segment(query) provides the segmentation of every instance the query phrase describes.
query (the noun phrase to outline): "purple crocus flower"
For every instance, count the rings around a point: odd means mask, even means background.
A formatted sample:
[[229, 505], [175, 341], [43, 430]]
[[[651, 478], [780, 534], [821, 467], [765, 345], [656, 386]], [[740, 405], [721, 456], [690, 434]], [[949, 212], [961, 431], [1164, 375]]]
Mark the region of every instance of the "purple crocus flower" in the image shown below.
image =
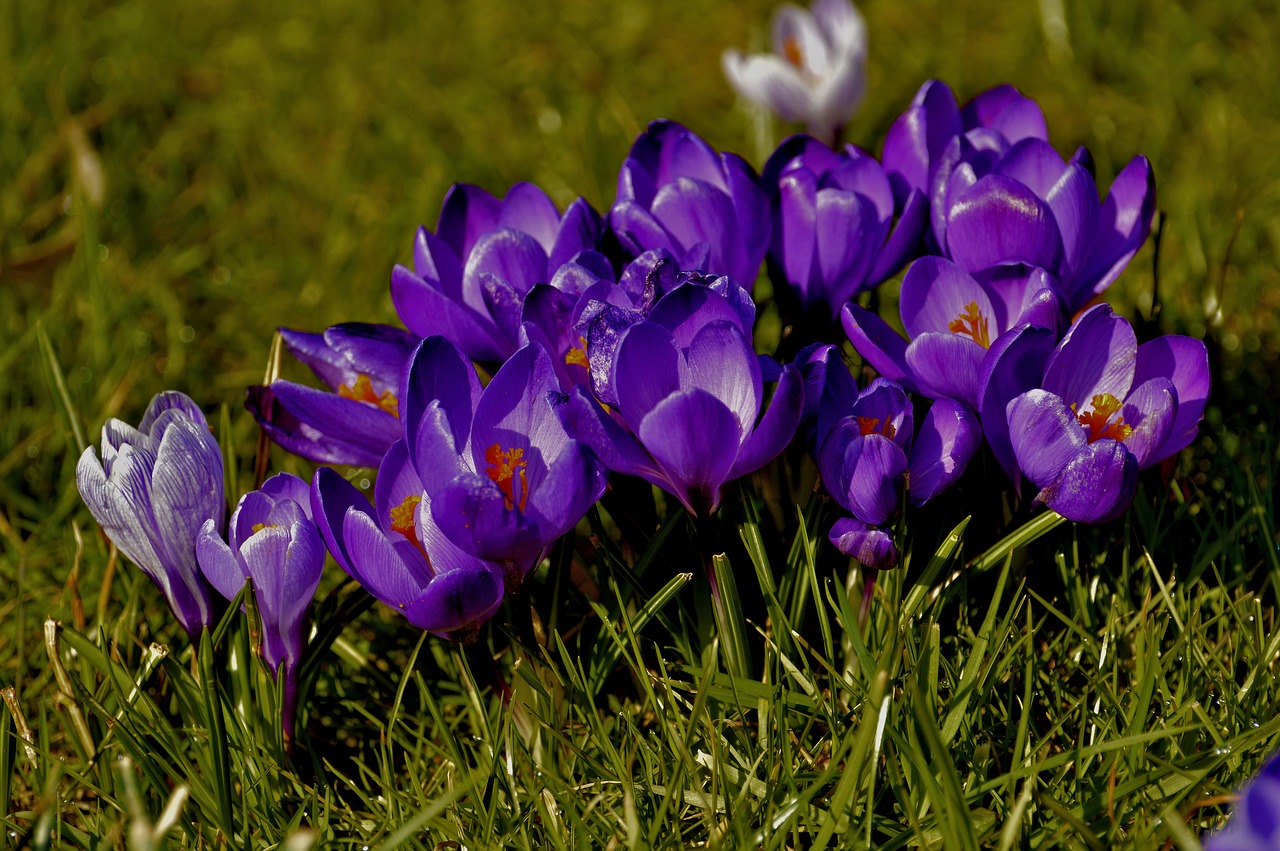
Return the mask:
[[[803, 380], [795, 366], [785, 367], [769, 409], [757, 424], [763, 401], [763, 381], [760, 360], [752, 349], [750, 331], [754, 307], [732, 296], [746, 292], [725, 278], [710, 286], [685, 283], [659, 300], [648, 315], [621, 331], [614, 346], [591, 337], [588, 348], [595, 398], [581, 385], [558, 402], [557, 410], [570, 434], [587, 444], [613, 472], [642, 477], [677, 497], [690, 513], [701, 517], [715, 512], [721, 501], [725, 483], [758, 469], [782, 451], [793, 436], [803, 409]], [[616, 409], [617, 420], [602, 408], [596, 397]], [[608, 375], [605, 383], [595, 382], [596, 375]]]
[[765, 164], [763, 182], [771, 194], [774, 219], [770, 258], [804, 313], [821, 304], [828, 320], [837, 317], [842, 306], [860, 292], [871, 288], [898, 272], [916, 248], [927, 219], [927, 196], [913, 189], [903, 204], [896, 204], [888, 178], [875, 158], [851, 144], [836, 152], [810, 136], [797, 135], [784, 141]]
[[298, 669], [305, 644], [305, 615], [319, 583], [326, 554], [324, 543], [311, 517], [310, 488], [304, 480], [285, 472], [268, 479], [260, 489], [244, 495], [233, 512], [228, 531], [229, 542], [224, 541], [213, 520], [207, 520], [201, 529], [195, 550], [202, 572], [214, 588], [230, 601], [251, 578], [254, 596], [262, 626], [261, 656], [278, 679], [280, 666], [285, 663], [283, 718], [286, 740], [291, 740], [297, 693]]
[[594, 251], [604, 226], [601, 217], [584, 199], [576, 199], [561, 215], [545, 192], [530, 183], [517, 183], [501, 201], [479, 187], [456, 183], [446, 196], [435, 233], [419, 228], [414, 247], [414, 269], [396, 265], [391, 276], [391, 298], [404, 324], [421, 338], [437, 334], [449, 338], [474, 361], [499, 364], [518, 348], [519, 315], [523, 298], [537, 284], [553, 283], [556, 271], [573, 260], [600, 275], [612, 274], [607, 261]]
[[475, 369], [449, 340], [431, 336], [416, 350], [406, 379], [405, 402], [405, 446], [431, 506], [433, 522], [455, 545], [474, 556], [504, 565], [509, 587], [513, 589], [556, 539], [573, 529], [605, 489], [606, 471], [584, 444], [568, 436], [547, 399], [560, 388], [549, 354], [536, 342], [525, 346], [500, 368], [482, 392]]
[[1012, 449], [1021, 472], [1041, 490], [1035, 500], [1076, 522], [1101, 523], [1122, 514], [1135, 494], [1138, 471], [1178, 452], [1194, 439], [1204, 411], [1210, 382], [1207, 351], [1201, 341], [1177, 335], [1164, 336], [1139, 346], [1130, 324], [1103, 303], [1089, 310], [1078, 319], [1049, 357], [1040, 387], [1017, 395], [1007, 405], [1008, 428]]
[[1206, 838], [1203, 851], [1280, 851], [1280, 755], [1272, 755], [1257, 774], [1243, 789], [1225, 828]]
[[728, 275], [748, 288], [753, 286], [769, 243], [770, 223], [768, 200], [753, 169], [736, 154], [720, 154], [696, 134], [681, 125], [667, 120], [656, 120], [637, 138], [619, 174], [616, 200], [609, 214], [609, 225], [624, 250], [634, 257], [649, 249], [663, 249], [676, 256], [682, 269], [698, 269], [718, 275]]
[[504, 591], [503, 567], [465, 553], [443, 535], [432, 517], [430, 499], [410, 462], [403, 440], [395, 441], [381, 463], [375, 488], [375, 505], [332, 468], [319, 468], [313, 479], [311, 489], [312, 512], [325, 543], [338, 565], [376, 598], [405, 616], [413, 625], [447, 639], [462, 640], [474, 634], [500, 607]]
[[898, 513], [904, 484], [913, 505], [922, 505], [950, 487], [958, 479], [981, 444], [981, 430], [976, 416], [965, 406], [946, 398], [934, 402], [917, 432], [909, 399], [900, 384], [881, 377], [860, 393], [834, 346], [821, 346], [802, 351], [807, 391], [820, 385], [821, 398], [812, 415], [815, 456], [823, 483], [834, 500], [853, 516], [836, 521], [829, 537], [838, 550], [870, 567], [888, 568], [897, 562], [897, 549], [886, 527]]
[[280, 328], [286, 346], [293, 356], [308, 366], [329, 389], [325, 390], [279, 379], [265, 387], [249, 387], [246, 406], [273, 441], [291, 453], [321, 463], [376, 467], [388, 447], [400, 435], [397, 394], [408, 358], [418, 340], [413, 334], [392, 326], [350, 322], [332, 327], [319, 334]]
[[1065, 320], [1062, 302], [1050, 276], [1042, 270], [1018, 265], [996, 266], [971, 274], [945, 258], [925, 257], [915, 261], [904, 276], [900, 298], [901, 319], [909, 339], [903, 339], [879, 317], [856, 304], [846, 305], [842, 318], [847, 335], [859, 354], [883, 376], [897, 381], [910, 390], [932, 398], [952, 398], [976, 411], [981, 410], [987, 383], [1007, 350], [998, 342], [1006, 332], [1025, 324], [1049, 329], [1055, 341]]
[[213, 614], [208, 585], [198, 569], [195, 544], [201, 527], [207, 520], [219, 531], [225, 522], [224, 473], [222, 453], [201, 410], [187, 395], [169, 390], [153, 398], [138, 428], [111, 418], [102, 428], [101, 460], [91, 446], [80, 456], [76, 473], [77, 487], [86, 505], [109, 539], [159, 587], [176, 617], [193, 639], [211, 622]]
[[786, 4], [775, 13], [772, 28], [773, 54], [744, 56], [737, 50], [727, 50], [723, 56], [723, 68], [728, 81], [741, 96], [769, 108], [785, 121], [804, 121], [813, 135], [834, 142], [843, 126], [855, 113], [864, 96], [867, 43], [865, 23], [851, 0], [815, 0], [810, 12]]
[[1037, 105], [1008, 85], [985, 91], [960, 111], [948, 86], [933, 80], [922, 87], [911, 107], [897, 119], [887, 135], [883, 160], [900, 196], [910, 188], [922, 188], [929, 192], [932, 248], [971, 272], [1002, 263], [1024, 263], [1043, 268], [1054, 276], [1070, 312], [1079, 310], [1114, 281], [1146, 240], [1154, 212], [1154, 177], [1148, 160], [1135, 156], [1115, 178], [1105, 201], [1100, 203], [1089, 152], [1081, 147], [1067, 162], [1049, 145], [1043, 114]]

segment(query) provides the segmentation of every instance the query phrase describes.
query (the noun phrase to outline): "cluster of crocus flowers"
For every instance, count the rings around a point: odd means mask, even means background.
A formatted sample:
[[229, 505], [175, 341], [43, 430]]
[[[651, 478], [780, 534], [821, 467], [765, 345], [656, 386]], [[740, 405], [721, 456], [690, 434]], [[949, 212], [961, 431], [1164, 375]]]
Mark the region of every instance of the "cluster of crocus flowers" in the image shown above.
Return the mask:
[[[1103, 304], [1082, 311], [1121, 271], [1148, 235], [1154, 198], [1149, 165], [1135, 157], [1099, 201], [1087, 151], [1063, 160], [1051, 147], [1040, 107], [1009, 86], [992, 89], [961, 108], [946, 85], [931, 81], [889, 131], [881, 161], [853, 145], [835, 150], [807, 135], [784, 140], [759, 176], [743, 158], [719, 151], [675, 121], [655, 121], [640, 135], [620, 168], [616, 198], [604, 217], [579, 198], [561, 212], [541, 188], [518, 183], [502, 198], [463, 183], [449, 190], [434, 231], [418, 230], [411, 266], [390, 271], [391, 298], [405, 327], [349, 323], [318, 333], [282, 331], [287, 349], [315, 373], [325, 390], [283, 380], [250, 391], [248, 407], [277, 445], [316, 462], [377, 468], [372, 499], [331, 467], [321, 467], [309, 482], [281, 476], [241, 499], [225, 537], [221, 455], [197, 406], [179, 393], [159, 397], [136, 430], [112, 420], [103, 430], [102, 459], [89, 449], [77, 473], [83, 497], [112, 540], [159, 584], [183, 625], [194, 635], [212, 620], [209, 584], [230, 598], [250, 579], [263, 617], [263, 654], [273, 670], [297, 670], [306, 609], [326, 548], [341, 570], [420, 629], [458, 641], [474, 635], [563, 536], [571, 534], [614, 478], [633, 477], [663, 490], [695, 518], [713, 516], [735, 497], [730, 485], [769, 464], [800, 436], [840, 517], [824, 533], [840, 552], [874, 569], [898, 562], [902, 513], [939, 497], [960, 479], [985, 441], [1022, 504], [1044, 505], [1080, 523], [1117, 517], [1134, 497], [1138, 472], [1190, 445], [1205, 408], [1210, 376], [1204, 344], [1178, 335], [1139, 342], [1132, 327]], [[765, 257], [786, 327], [778, 351], [760, 353], [753, 290]], [[899, 302], [905, 337], [855, 299], [905, 267]], [[815, 60], [822, 40], [790, 12], [780, 48]], [[846, 340], [876, 375], [855, 381], [839, 354]], [[837, 15], [840, 2], [818, 0], [814, 21]]]

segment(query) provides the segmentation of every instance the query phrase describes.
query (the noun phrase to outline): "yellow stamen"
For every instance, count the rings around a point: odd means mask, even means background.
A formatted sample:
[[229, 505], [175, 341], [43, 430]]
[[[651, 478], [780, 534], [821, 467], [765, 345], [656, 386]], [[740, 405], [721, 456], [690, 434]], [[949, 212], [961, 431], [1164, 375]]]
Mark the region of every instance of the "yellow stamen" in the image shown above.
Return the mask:
[[798, 68], [803, 68], [804, 58], [799, 45], [798, 39], [793, 35], [789, 35], [784, 38], [782, 48], [783, 56], [789, 63]]
[[421, 550], [422, 545], [417, 533], [416, 516], [417, 507], [421, 500], [421, 495], [409, 495], [399, 505], [392, 508], [390, 512], [391, 527], [393, 531], [399, 533]]
[[262, 523], [254, 523], [251, 528], [253, 533], [255, 534], [267, 528], [274, 528], [274, 525], [270, 526], [266, 524]]
[[896, 428], [886, 419], [882, 430], [880, 427], [880, 418], [864, 416], [857, 416], [856, 418], [862, 435], [881, 434], [891, 439], [896, 435]]
[[588, 366], [588, 361], [586, 351], [587, 342], [585, 337], [580, 336], [579, 339], [581, 345], [578, 347], [571, 348], [565, 357], [565, 363], [568, 365]]
[[398, 402], [393, 392], [389, 390], [384, 391], [379, 395], [375, 390], [369, 375], [361, 373], [351, 385], [344, 384], [337, 387], [337, 392], [340, 397], [370, 404], [398, 418]]
[[[1108, 421], [1122, 406], [1122, 402], [1112, 395], [1103, 393], [1092, 396], [1092, 410], [1077, 414], [1078, 421], [1089, 430], [1088, 442], [1092, 443], [1104, 437], [1122, 442], [1132, 434], [1132, 427], [1124, 423], [1123, 418], [1117, 416], [1114, 421]], [[1074, 404], [1071, 409], [1076, 410]]]
[[964, 311], [948, 324], [948, 330], [957, 335], [968, 336], [985, 349], [989, 348], [990, 344], [989, 329], [989, 321], [982, 313], [976, 302], [970, 302]]
[[520, 448], [503, 449], [496, 442], [486, 450], [485, 458], [489, 466], [485, 472], [499, 487], [503, 493], [505, 506], [509, 510], [516, 507], [516, 496], [514, 492], [515, 479], [518, 474], [520, 487], [519, 508], [522, 512], [527, 505], [528, 490], [526, 472], [527, 463], [523, 458], [524, 451]]

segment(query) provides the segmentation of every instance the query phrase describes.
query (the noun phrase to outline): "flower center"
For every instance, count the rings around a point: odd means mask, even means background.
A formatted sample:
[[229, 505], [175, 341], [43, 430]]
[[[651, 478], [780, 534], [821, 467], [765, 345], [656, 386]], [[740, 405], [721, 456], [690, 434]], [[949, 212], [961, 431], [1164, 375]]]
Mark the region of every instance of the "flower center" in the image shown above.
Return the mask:
[[857, 416], [856, 419], [859, 426], [861, 435], [880, 434], [891, 439], [896, 435], [896, 429], [887, 418], [884, 422], [883, 429], [880, 428], [880, 418], [864, 416]]
[[[1119, 410], [1123, 403], [1115, 397], [1106, 393], [1093, 396], [1091, 401], [1092, 409], [1084, 413], [1078, 413], [1077, 418], [1089, 431], [1088, 442], [1092, 443], [1103, 438], [1107, 438], [1122, 442], [1132, 434], [1132, 427], [1124, 423], [1123, 418], [1118, 416], [1111, 422], [1111, 417]], [[1076, 405], [1071, 405], [1074, 413]]]
[[342, 398], [350, 399], [372, 405], [379, 408], [393, 416], [398, 417], [398, 404], [395, 395], [389, 390], [378, 394], [373, 387], [370, 375], [360, 373], [352, 384], [342, 384], [337, 389], [338, 395]]
[[410, 494], [399, 505], [392, 508], [390, 512], [391, 527], [393, 531], [402, 535], [421, 551], [423, 547], [417, 533], [416, 518], [417, 507], [421, 500], [421, 495]]
[[[523, 458], [524, 450], [520, 448], [503, 449], [499, 444], [495, 443], [486, 450], [485, 459], [489, 466], [485, 471], [489, 478], [497, 484], [503, 493], [505, 506], [509, 510], [518, 507], [523, 512], [527, 503], [528, 490], [526, 472], [527, 462]], [[518, 498], [514, 491], [517, 475], [519, 480], [520, 490]]]
[[949, 322], [948, 330], [955, 334], [969, 337], [986, 349], [990, 347], [989, 326], [989, 321], [982, 313], [976, 302], [970, 302], [957, 318]]
[[800, 48], [798, 39], [793, 35], [788, 35], [783, 40], [782, 48], [783, 56], [788, 62], [797, 68], [803, 68], [804, 58]]
[[256, 534], [261, 531], [268, 528], [275, 528], [274, 524], [269, 525], [264, 523], [256, 523], [251, 526], [252, 533]]
[[565, 361], [566, 365], [576, 365], [584, 367], [588, 367], [588, 360], [586, 352], [587, 340], [581, 336], [579, 338], [580, 346], [571, 348], [565, 356]]

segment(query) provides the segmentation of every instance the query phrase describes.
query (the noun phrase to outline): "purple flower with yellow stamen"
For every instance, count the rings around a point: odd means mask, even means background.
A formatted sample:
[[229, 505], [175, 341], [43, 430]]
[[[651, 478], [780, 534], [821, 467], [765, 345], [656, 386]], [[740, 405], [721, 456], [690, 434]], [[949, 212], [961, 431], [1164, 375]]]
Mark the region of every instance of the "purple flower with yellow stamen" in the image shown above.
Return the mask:
[[1091, 157], [1083, 147], [1066, 161], [1048, 144], [1040, 109], [1009, 86], [981, 94], [963, 113], [957, 111], [949, 89], [937, 82], [925, 85], [912, 108], [890, 130], [884, 153], [886, 167], [898, 174], [899, 191], [928, 180], [933, 247], [971, 273], [997, 264], [1023, 263], [1045, 269], [1054, 277], [1070, 312], [1077, 311], [1112, 284], [1148, 237], [1156, 198], [1150, 163], [1142, 156], [1134, 157], [1113, 180], [1106, 200], [1100, 202]]
[[1280, 754], [1271, 756], [1256, 775], [1250, 779], [1242, 791], [1225, 828], [1207, 837], [1204, 843], [1204, 851], [1280, 851]]
[[476, 557], [503, 564], [510, 587], [514, 588], [556, 539], [573, 529], [603, 492], [606, 483], [605, 470], [587, 447], [567, 434], [550, 406], [547, 395], [559, 392], [559, 384], [549, 355], [537, 342], [524, 346], [503, 365], [482, 392], [474, 367], [450, 341], [433, 336], [424, 341], [414, 355], [405, 383], [405, 447], [430, 502], [434, 524], [457, 546]]
[[293, 356], [308, 366], [329, 389], [325, 390], [279, 379], [267, 386], [249, 388], [246, 406], [273, 441], [291, 453], [322, 463], [375, 467], [400, 432], [398, 393], [407, 360], [418, 340], [408, 332], [392, 326], [361, 323], [350, 323], [331, 327], [320, 334], [280, 329], [285, 345]]
[[235, 598], [247, 580], [252, 580], [254, 597], [262, 626], [261, 655], [274, 676], [279, 677], [280, 665], [285, 664], [282, 719], [287, 741], [292, 739], [293, 719], [296, 702], [298, 670], [305, 644], [305, 616], [320, 580], [326, 553], [324, 542], [311, 517], [310, 488], [304, 480], [285, 472], [266, 480], [261, 489], [244, 495], [233, 512], [228, 531], [229, 541], [224, 541], [213, 520], [206, 521], [200, 532], [196, 552], [202, 573], [214, 588], [228, 600]]
[[101, 459], [90, 446], [80, 457], [76, 472], [77, 487], [86, 505], [109, 539], [159, 587], [180, 623], [193, 639], [211, 622], [213, 614], [208, 585], [199, 569], [196, 557], [196, 538], [206, 520], [220, 531], [225, 521], [224, 474], [222, 453], [200, 408], [184, 394], [170, 390], [153, 398], [138, 428], [112, 418], [102, 428]]
[[788, 287], [780, 288], [780, 295], [791, 295], [803, 313], [822, 305], [827, 319], [834, 319], [847, 301], [898, 272], [915, 250], [926, 222], [928, 204], [923, 192], [912, 190], [905, 201], [897, 204], [888, 178], [876, 159], [851, 144], [836, 152], [810, 136], [794, 136], [784, 141], [765, 164], [763, 182], [771, 194], [774, 219], [770, 252], [771, 270], [780, 271]]
[[784, 120], [805, 122], [812, 133], [826, 140], [834, 140], [860, 104], [865, 91], [865, 70], [867, 46], [865, 23], [851, 0], [815, 0], [809, 12], [788, 4], [778, 9], [773, 18], [773, 54], [745, 56], [733, 49], [723, 54], [723, 68], [728, 81], [741, 96], [769, 108]]
[[391, 276], [391, 297], [402, 322], [420, 338], [438, 334], [452, 340], [472, 360], [499, 365], [517, 349], [521, 306], [525, 296], [537, 283], [570, 288], [576, 286], [572, 277], [556, 281], [557, 273], [573, 261], [600, 277], [613, 274], [608, 262], [594, 251], [603, 230], [603, 219], [584, 199], [576, 199], [561, 215], [546, 193], [530, 183], [518, 183], [500, 200], [479, 187], [456, 183], [446, 195], [435, 233], [420, 228], [414, 246], [414, 269], [396, 265]]
[[432, 517], [431, 503], [401, 438], [392, 444], [380, 465], [375, 490], [375, 503], [371, 505], [368, 498], [331, 468], [318, 469], [311, 484], [312, 513], [329, 550], [340, 567], [380, 601], [404, 615], [415, 626], [445, 638], [460, 640], [470, 637], [499, 609], [505, 589], [503, 566], [467, 554], [443, 535]]
[[1138, 346], [1132, 327], [1103, 303], [1089, 310], [1079, 318], [1049, 357], [1040, 387], [1015, 396], [1007, 405], [1008, 434], [1019, 469], [1040, 491], [1035, 499], [1074, 522], [1102, 523], [1121, 514], [1135, 495], [1138, 471], [1177, 453], [1194, 439], [1205, 407], [1210, 382], [1207, 351], [1201, 341], [1171, 334]]
[[1043, 270], [1019, 266], [996, 266], [972, 275], [944, 258], [924, 257], [913, 263], [904, 277], [900, 297], [901, 318], [909, 339], [903, 339], [875, 314], [855, 304], [847, 305], [842, 315], [845, 331], [858, 353], [882, 375], [928, 397], [956, 399], [976, 411], [981, 411], [990, 375], [998, 369], [1006, 348], [994, 344], [1007, 332], [1019, 326], [1032, 325], [1048, 329], [1055, 340], [1065, 318], [1061, 300], [1050, 277]]
[[[794, 433], [803, 409], [803, 380], [796, 366], [785, 367], [767, 412], [758, 421], [763, 403], [763, 380], [760, 360], [752, 349], [750, 331], [755, 308], [733, 296], [746, 293], [726, 278], [709, 284], [684, 283], [658, 301], [648, 315], [617, 331], [616, 343], [597, 345], [597, 336], [591, 336], [588, 350], [595, 396], [581, 386], [558, 401], [557, 409], [569, 433], [589, 446], [611, 471], [641, 477], [677, 497], [690, 513], [702, 517], [717, 511], [725, 483], [758, 469], [782, 451]], [[610, 415], [600, 405], [601, 400], [615, 409]]]
[[667, 120], [656, 120], [637, 138], [619, 174], [616, 200], [609, 214], [609, 225], [624, 250], [633, 258], [650, 249], [664, 249], [676, 257], [682, 269], [698, 269], [718, 275], [729, 275], [749, 290], [754, 284], [769, 243], [770, 223], [768, 200], [753, 169], [736, 154], [720, 154], [696, 134], [681, 125]]

